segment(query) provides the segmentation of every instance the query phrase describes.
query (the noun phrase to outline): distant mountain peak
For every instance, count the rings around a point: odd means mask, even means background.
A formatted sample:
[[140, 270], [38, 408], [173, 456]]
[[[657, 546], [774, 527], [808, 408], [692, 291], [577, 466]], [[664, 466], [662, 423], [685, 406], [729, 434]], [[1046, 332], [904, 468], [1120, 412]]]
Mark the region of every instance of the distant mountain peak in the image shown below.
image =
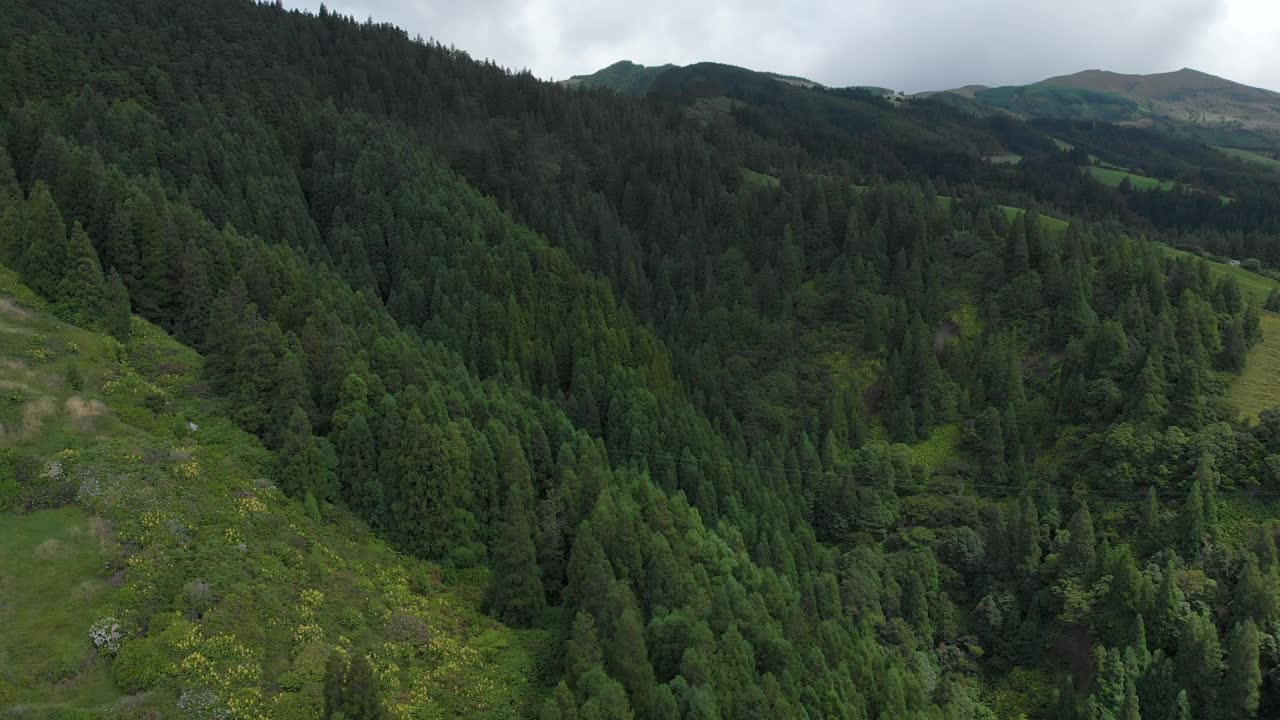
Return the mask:
[[1034, 84], [1038, 86], [1070, 87], [1080, 89], [1114, 93], [1130, 97], [1151, 100], [1167, 100], [1184, 97], [1189, 93], [1230, 91], [1240, 99], [1280, 100], [1280, 94], [1246, 85], [1188, 67], [1184, 67], [1176, 71], [1148, 74], [1127, 74], [1098, 69], [1091, 69], [1072, 74], [1052, 77]]
[[1023, 86], [986, 87], [971, 85], [944, 91], [920, 93], [921, 97], [932, 97], [977, 114], [1008, 114], [1016, 117], [1055, 118], [1100, 121], [1142, 126], [1162, 126], [1183, 130], [1210, 144], [1255, 147], [1280, 145], [1280, 93], [1246, 85], [1187, 66], [1174, 71], [1146, 74], [1129, 74], [1096, 68], [1053, 77]]

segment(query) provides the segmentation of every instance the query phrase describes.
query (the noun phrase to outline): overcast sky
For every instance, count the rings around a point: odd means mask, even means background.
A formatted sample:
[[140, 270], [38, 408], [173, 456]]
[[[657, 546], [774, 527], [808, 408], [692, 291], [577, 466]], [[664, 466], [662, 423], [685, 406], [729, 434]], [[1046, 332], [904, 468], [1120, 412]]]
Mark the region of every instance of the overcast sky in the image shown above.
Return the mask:
[[[329, 8], [362, 19], [394, 22], [411, 33], [431, 37], [513, 69], [528, 68], [540, 77], [558, 79], [593, 71], [622, 58], [646, 64], [716, 61], [810, 78], [828, 85], [879, 85], [910, 92], [972, 84], [1022, 84], [1091, 67], [1142, 74], [1191, 67], [1252, 85], [1280, 90], [1280, 0], [791, 0], [643, 0], [328, 0]], [[287, 5], [317, 10], [320, 0], [285, 0]]]

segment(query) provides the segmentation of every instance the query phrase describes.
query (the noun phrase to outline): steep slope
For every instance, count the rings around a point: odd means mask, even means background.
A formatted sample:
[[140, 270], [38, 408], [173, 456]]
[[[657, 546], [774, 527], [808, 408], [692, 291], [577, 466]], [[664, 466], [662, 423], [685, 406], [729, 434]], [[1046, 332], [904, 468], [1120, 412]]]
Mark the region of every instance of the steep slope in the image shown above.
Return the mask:
[[0, 701], [8, 717], [319, 717], [331, 658], [363, 658], [379, 680], [375, 695], [394, 717], [508, 717], [525, 714], [545, 633], [512, 631], [478, 613], [474, 579], [441, 580], [440, 567], [393, 552], [342, 507], [287, 499], [274, 482], [276, 458], [228, 418], [228, 404], [208, 393], [201, 357], [138, 317], [126, 344], [49, 317], [46, 305], [0, 266], [0, 565]]

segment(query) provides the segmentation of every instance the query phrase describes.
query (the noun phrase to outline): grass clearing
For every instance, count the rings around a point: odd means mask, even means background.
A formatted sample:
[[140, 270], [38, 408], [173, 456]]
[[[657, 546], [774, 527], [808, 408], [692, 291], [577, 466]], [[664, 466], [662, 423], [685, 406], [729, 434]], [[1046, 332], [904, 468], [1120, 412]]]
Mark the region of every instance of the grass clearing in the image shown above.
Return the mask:
[[1115, 169], [1092, 166], [1086, 169], [1094, 178], [1111, 187], [1118, 187], [1127, 179], [1133, 188], [1139, 190], [1151, 190], [1156, 189], [1166, 191], [1177, 189], [1178, 185], [1170, 181], [1153, 178]]
[[932, 472], [957, 456], [957, 448], [961, 435], [961, 426], [959, 422], [935, 427], [927, 439], [907, 446], [913, 463], [922, 467], [928, 472]]
[[967, 338], [976, 338], [982, 333], [982, 322], [978, 312], [977, 305], [971, 302], [966, 302], [957, 307], [949, 313], [948, 318], [956, 327], [961, 336]]
[[754, 171], [744, 167], [740, 169], [744, 188], [752, 190], [765, 189], [773, 189], [780, 185], [780, 179], [774, 176]]
[[1276, 171], [1280, 171], [1280, 160], [1255, 152], [1242, 149], [1219, 146], [1215, 146], [1217, 150], [1241, 160]]
[[1262, 339], [1249, 351], [1243, 371], [1233, 379], [1230, 390], [1230, 398], [1242, 419], [1256, 420], [1261, 411], [1280, 405], [1280, 315], [1264, 312], [1261, 317]]
[[994, 164], [1002, 164], [1015, 165], [1021, 162], [1023, 158], [1023, 155], [1009, 153], [1011, 154], [1006, 154], [986, 156], [983, 158], [988, 162]]
[[[1039, 219], [1041, 229], [1047, 231], [1056, 233], [1063, 232], [1068, 229], [1069, 223], [1063, 220], [1040, 214]], [[1025, 209], [1005, 205], [1001, 205], [1000, 208], [1005, 215], [1006, 221], [1012, 222], [1020, 215], [1027, 211]]]
[[1214, 272], [1222, 275], [1234, 277], [1240, 285], [1241, 290], [1246, 296], [1256, 300], [1260, 305], [1265, 302], [1270, 293], [1275, 289], [1280, 289], [1280, 282], [1239, 267], [1202, 258], [1190, 252], [1173, 248], [1159, 243], [1159, 248], [1165, 255], [1175, 259], [1184, 259], [1189, 258], [1204, 259]]
[[0, 679], [23, 691], [22, 700], [43, 705], [98, 706], [111, 703], [122, 695], [109, 680], [107, 660], [98, 656], [88, 638], [88, 630], [102, 608], [110, 605], [115, 591], [104, 568], [104, 543], [91, 518], [79, 507], [67, 507], [22, 515], [0, 514], [0, 626], [7, 628], [0, 636], [0, 668], [9, 668], [10, 677]]

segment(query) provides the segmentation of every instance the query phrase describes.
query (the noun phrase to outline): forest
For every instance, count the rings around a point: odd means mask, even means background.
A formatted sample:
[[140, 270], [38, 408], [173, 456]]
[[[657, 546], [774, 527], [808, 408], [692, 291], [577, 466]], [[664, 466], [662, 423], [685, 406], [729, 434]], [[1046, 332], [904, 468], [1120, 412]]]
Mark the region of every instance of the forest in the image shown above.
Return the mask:
[[[1272, 308], [1209, 260], [1165, 251], [1184, 246], [1280, 269], [1280, 180], [1188, 140], [1100, 124], [998, 122], [928, 102], [903, 112], [868, 94], [801, 89], [712, 65], [667, 71], [645, 98], [547, 83], [385, 24], [240, 0], [56, 0], [0, 5], [0, 260], [61, 320], [128, 345], [145, 321], [201, 354], [199, 391], [266, 450], [264, 472], [302, 516], [363, 527], [404, 557], [429, 563], [445, 586], [480, 578], [472, 604], [498, 625], [543, 637], [523, 700], [485, 716], [573, 720], [732, 720], [760, 718], [1113, 720], [1276, 717], [1280, 712], [1280, 410], [1244, 421], [1228, 399]], [[124, 638], [107, 666], [120, 689], [167, 699], [150, 717], [422, 718], [481, 714], [422, 710], [372, 633], [316, 630], [324, 669], [303, 677], [273, 663], [234, 683], [193, 674], [172, 629], [217, 614], [186, 599], [203, 561], [198, 553], [116, 603]], [[0, 511], [19, 514], [69, 503], [40, 493], [44, 451], [19, 444], [0, 453]], [[1091, 152], [1187, 186], [1170, 192], [1105, 187], [1081, 171]], [[46, 682], [0, 662], [0, 705]], [[13, 705], [10, 717], [96, 717], [96, 713]], [[1002, 147], [1027, 156], [1012, 170], [982, 160]], [[142, 401], [163, 423], [186, 422], [170, 408]]]

